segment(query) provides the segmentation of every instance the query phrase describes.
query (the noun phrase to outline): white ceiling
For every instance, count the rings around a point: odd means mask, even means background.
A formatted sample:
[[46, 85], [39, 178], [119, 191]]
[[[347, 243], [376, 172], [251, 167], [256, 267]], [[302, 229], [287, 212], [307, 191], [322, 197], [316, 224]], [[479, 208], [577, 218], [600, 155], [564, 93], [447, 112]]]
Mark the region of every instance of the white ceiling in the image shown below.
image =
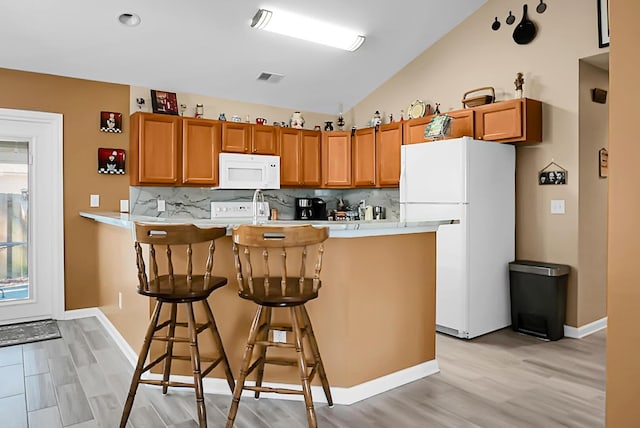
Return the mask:
[[[133, 85], [174, 92], [182, 92], [330, 114], [335, 114], [341, 105], [347, 111], [481, 6], [487, 0], [334, 0], [316, 1], [256, 0], [234, 1], [199, 0], [184, 1], [166, 0], [66, 0], [62, 1], [0, 0], [0, 67]], [[357, 52], [347, 52], [250, 28], [250, 20], [259, 8], [288, 11], [311, 16], [359, 31], [368, 38]], [[120, 13], [136, 13], [143, 22], [138, 27], [125, 27], [117, 21]], [[285, 74], [285, 78], [279, 83], [257, 82], [256, 78], [262, 71]]]

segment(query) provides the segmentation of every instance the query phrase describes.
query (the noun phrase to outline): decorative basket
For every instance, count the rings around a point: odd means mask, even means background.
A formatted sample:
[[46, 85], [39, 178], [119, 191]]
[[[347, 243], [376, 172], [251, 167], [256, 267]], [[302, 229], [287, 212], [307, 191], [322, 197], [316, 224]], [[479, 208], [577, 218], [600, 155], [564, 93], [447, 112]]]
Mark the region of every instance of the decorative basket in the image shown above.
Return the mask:
[[[465, 92], [461, 101], [463, 105], [463, 107], [468, 108], [476, 107], [482, 105], [493, 103], [495, 100], [495, 91], [493, 87], [481, 87]], [[480, 95], [472, 97], [468, 97], [468, 95], [480, 91], [490, 91], [492, 95]]]

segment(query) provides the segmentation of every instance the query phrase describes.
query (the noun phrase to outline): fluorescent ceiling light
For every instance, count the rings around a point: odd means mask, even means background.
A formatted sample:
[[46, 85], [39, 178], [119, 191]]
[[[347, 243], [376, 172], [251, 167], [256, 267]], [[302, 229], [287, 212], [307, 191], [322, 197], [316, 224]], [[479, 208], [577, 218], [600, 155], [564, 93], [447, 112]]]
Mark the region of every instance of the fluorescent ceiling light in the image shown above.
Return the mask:
[[274, 12], [260, 8], [251, 22], [251, 27], [305, 40], [322, 44], [338, 48], [349, 51], [354, 51], [360, 47], [365, 41], [365, 36], [360, 35], [356, 32], [328, 23], [302, 16], [280, 11]]

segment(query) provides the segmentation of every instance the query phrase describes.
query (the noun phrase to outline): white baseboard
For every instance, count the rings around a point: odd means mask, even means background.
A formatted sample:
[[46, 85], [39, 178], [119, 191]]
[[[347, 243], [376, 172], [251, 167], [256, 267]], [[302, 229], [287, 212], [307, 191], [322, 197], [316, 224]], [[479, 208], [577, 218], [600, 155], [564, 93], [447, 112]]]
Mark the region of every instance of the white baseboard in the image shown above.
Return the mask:
[[138, 354], [128, 343], [106, 316], [100, 309], [95, 307], [93, 308], [89, 308], [76, 310], [66, 311], [64, 315], [66, 320], [95, 316], [100, 322], [110, 335], [131, 365], [135, 367], [138, 358]]
[[575, 327], [564, 325], [564, 336], [566, 337], [579, 339], [587, 336], [603, 329], [607, 328], [607, 317], [603, 318], [595, 321], [585, 325], [577, 328]]
[[[425, 377], [439, 372], [438, 360], [433, 360], [351, 387], [339, 387], [331, 386], [331, 393], [334, 404], [349, 405]], [[225, 379], [215, 378], [204, 378], [203, 383], [203, 389], [205, 393], [225, 395], [232, 395]], [[275, 399], [302, 401], [303, 395], [266, 393], [261, 393], [261, 397]], [[314, 402], [321, 403], [328, 403], [321, 386], [311, 385]], [[290, 384], [263, 382], [263, 386], [275, 388], [300, 389], [300, 384]], [[177, 382], [192, 383], [194, 378], [187, 376], [176, 376], [172, 375], [170, 379]], [[146, 373], [145, 379], [161, 380], [162, 376], [158, 374], [152, 374]], [[253, 397], [253, 391], [243, 391], [242, 397]], [[256, 383], [247, 380], [246, 385], [252, 386]]]
[[[373, 380], [349, 387], [331, 387], [331, 392], [334, 404], [349, 405], [365, 399], [439, 372], [439, 363], [435, 359], [381, 377]], [[138, 356], [131, 347], [100, 309], [96, 308], [65, 311], [65, 319], [73, 319], [96, 316], [114, 340], [132, 366], [136, 365]], [[204, 378], [203, 387], [205, 393], [232, 395], [226, 380], [218, 378]], [[262, 393], [261, 397], [302, 401], [303, 397], [299, 395], [267, 393]], [[326, 398], [321, 386], [311, 386], [314, 401], [320, 403], [326, 403]], [[301, 385], [262, 382], [264, 386], [295, 389]], [[188, 376], [171, 376], [172, 381], [192, 383], [194, 378]], [[161, 375], [146, 373], [144, 379], [161, 379]], [[254, 396], [252, 391], [244, 391], [243, 396]], [[247, 385], [253, 385], [253, 382], [247, 382]]]

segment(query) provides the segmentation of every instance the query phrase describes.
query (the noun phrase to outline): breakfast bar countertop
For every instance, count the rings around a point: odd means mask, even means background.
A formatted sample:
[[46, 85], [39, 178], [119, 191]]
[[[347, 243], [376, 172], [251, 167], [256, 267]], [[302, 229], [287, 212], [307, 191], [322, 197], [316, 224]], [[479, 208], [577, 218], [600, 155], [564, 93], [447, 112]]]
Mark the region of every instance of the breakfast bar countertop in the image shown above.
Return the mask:
[[[307, 222], [290, 220], [282, 220], [268, 221], [260, 223], [266, 225], [297, 225], [309, 223], [318, 226], [324, 226], [329, 227], [330, 237], [342, 238], [408, 234], [412, 233], [435, 232], [439, 225], [457, 223], [457, 219], [441, 221], [418, 221], [402, 222], [395, 220], [349, 221], [311, 221]], [[125, 228], [130, 228], [133, 221], [146, 222], [155, 222], [167, 224], [178, 223], [189, 223], [204, 226], [226, 225], [229, 229], [228, 234], [234, 225], [251, 223], [246, 220], [240, 220], [234, 221], [229, 219], [219, 220], [184, 218], [171, 218], [155, 217], [115, 212], [79, 212], [80, 216], [103, 223]]]

